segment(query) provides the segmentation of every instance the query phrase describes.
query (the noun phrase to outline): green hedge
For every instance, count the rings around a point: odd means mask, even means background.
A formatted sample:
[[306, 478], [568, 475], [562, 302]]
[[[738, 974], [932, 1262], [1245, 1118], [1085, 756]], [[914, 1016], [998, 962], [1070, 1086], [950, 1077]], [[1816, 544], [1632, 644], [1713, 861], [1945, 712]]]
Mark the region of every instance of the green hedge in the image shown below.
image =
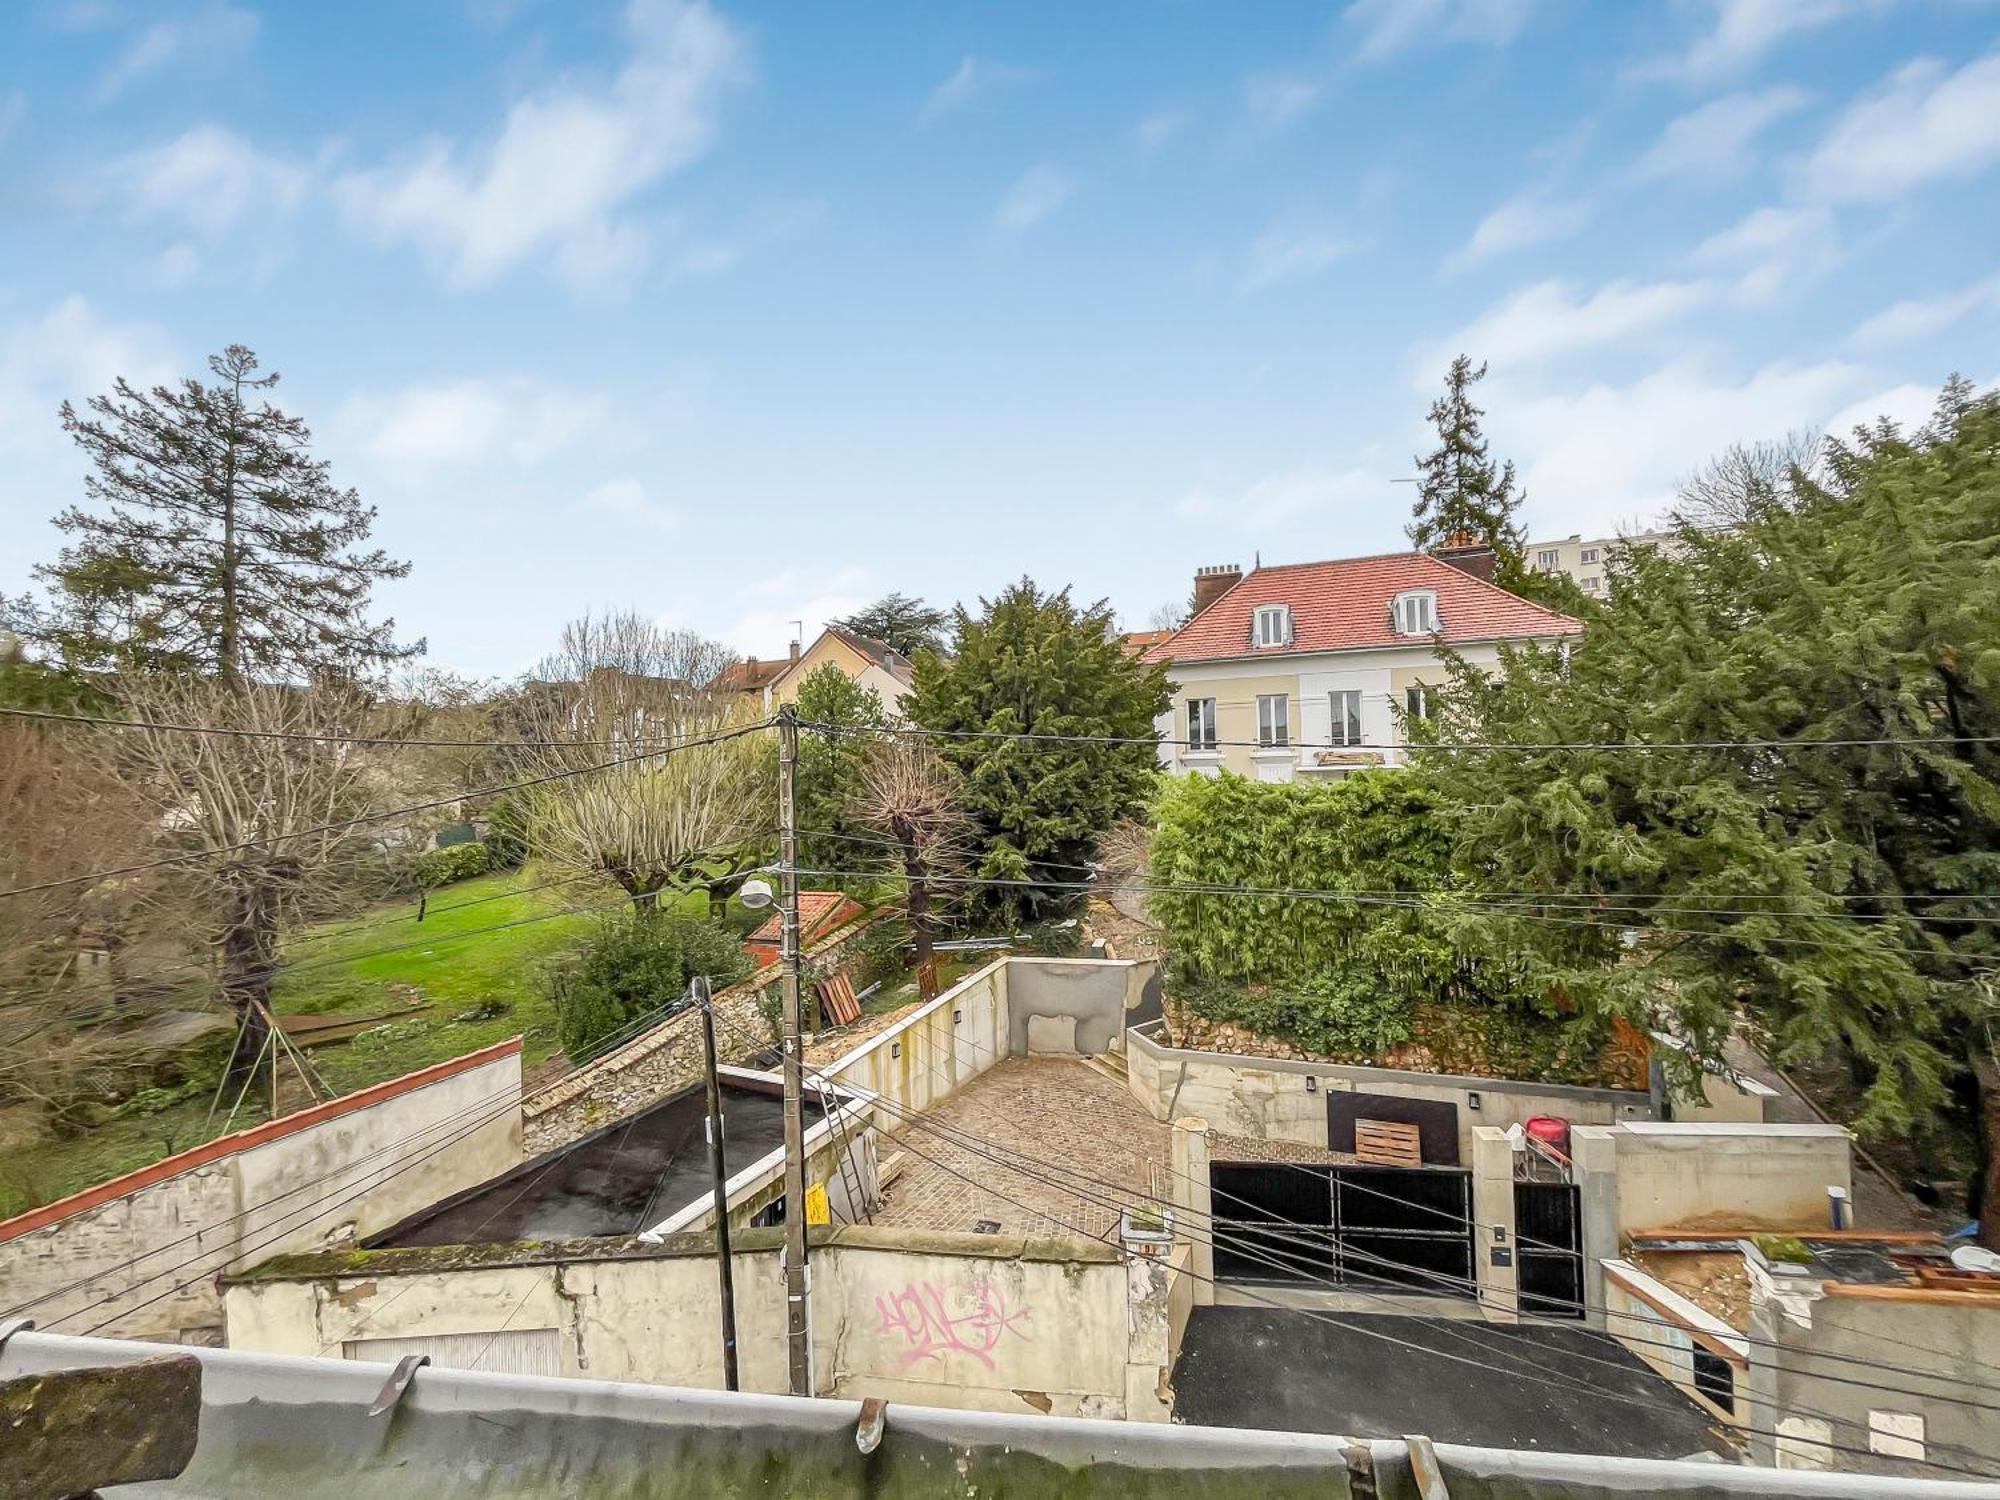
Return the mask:
[[446, 847], [433, 849], [418, 857], [413, 865], [412, 878], [419, 888], [428, 890], [470, 879], [488, 872], [491, 867], [488, 850], [484, 844], [476, 841], [456, 843]]
[[603, 918], [578, 952], [549, 971], [546, 981], [564, 1053], [580, 1062], [592, 1049], [645, 1016], [681, 1001], [694, 974], [706, 974], [716, 991], [749, 974], [753, 966], [734, 935], [716, 923], [668, 912], [634, 913]]
[[[1512, 954], [1468, 950], [1453, 939], [1465, 915], [1462, 891], [1453, 877], [1449, 822], [1419, 774], [1378, 769], [1331, 782], [1261, 783], [1233, 775], [1168, 781], [1156, 802], [1149, 910], [1165, 931], [1171, 994], [1200, 1014], [1296, 1041], [1314, 1051], [1370, 1057], [1414, 1039], [1419, 1006], [1510, 1008], [1553, 1020], [1546, 980]], [[1306, 893], [1257, 895], [1178, 888], [1199, 884]]]

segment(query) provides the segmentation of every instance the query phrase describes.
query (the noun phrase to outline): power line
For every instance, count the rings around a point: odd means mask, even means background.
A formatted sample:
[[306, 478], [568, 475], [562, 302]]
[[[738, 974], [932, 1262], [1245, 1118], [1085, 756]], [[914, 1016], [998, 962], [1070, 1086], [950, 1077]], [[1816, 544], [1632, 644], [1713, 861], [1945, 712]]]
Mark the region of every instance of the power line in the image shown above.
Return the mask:
[[665, 729], [654, 734], [636, 733], [608, 738], [544, 739], [436, 739], [200, 725], [0, 706], [0, 715], [25, 720], [166, 733], [180, 733], [230, 738], [408, 748], [522, 749], [626, 748], [658, 741], [674, 743], [679, 731]]
[[1891, 746], [1928, 746], [1942, 748], [1954, 745], [2000, 744], [2000, 736], [1924, 736], [1839, 739], [1731, 740], [1664, 742], [1607, 741], [1599, 742], [1434, 742], [1430, 741], [1272, 744], [1262, 741], [1205, 739], [1197, 741], [1162, 735], [1133, 736], [994, 730], [946, 730], [900, 725], [869, 728], [802, 721], [801, 727], [823, 733], [863, 737], [874, 735], [954, 739], [996, 739], [1008, 741], [1162, 747], [1345, 750], [1462, 753], [1642, 752], [1751, 749], [1755, 750], [1834, 749]]
[[[1765, 909], [1651, 904], [1640, 893], [1588, 891], [1534, 892], [1485, 892], [1448, 889], [1431, 892], [1383, 887], [1343, 887], [1325, 894], [1350, 898], [1389, 897], [1444, 902], [1460, 900], [1476, 901], [1485, 906], [1549, 906], [1561, 903], [1591, 903], [1572, 908], [1581, 911], [1655, 913], [1759, 918], [1779, 917], [1834, 918], [1880, 923], [1901, 920], [1949, 925], [2000, 925], [2000, 916], [1948, 916], [1920, 913], [1849, 913], [1769, 910]], [[1950, 893], [1934, 896], [1901, 895], [1881, 897], [1813, 891], [1812, 895], [1843, 902], [1886, 900], [1919, 901], [1992, 901], [2000, 898], [1981, 893]], [[800, 836], [900, 850], [901, 846], [894, 838], [801, 828]], [[1662, 897], [1658, 900], [1797, 900], [1799, 896], [1785, 893], [1751, 893], [1712, 897]], [[1071, 870], [1100, 875], [1099, 884], [1105, 883], [1103, 865], [1038, 859], [1030, 862], [1047, 868]], [[1228, 889], [1223, 883], [1175, 882], [1174, 889]], [[1143, 877], [1107, 877], [1117, 887], [1143, 881]], [[878, 873], [900, 879], [904, 873], [891, 865]]]
[[503, 783], [414, 804], [212, 848], [197, 850], [127, 866], [0, 890], [0, 899], [138, 873], [162, 867], [208, 859], [249, 849], [383, 821], [476, 798], [524, 789], [664, 757], [688, 749], [720, 743], [769, 727], [770, 720], [765, 720], [701, 738], [681, 740], [663, 749], [621, 757], [592, 766], [554, 772], [516, 782]]

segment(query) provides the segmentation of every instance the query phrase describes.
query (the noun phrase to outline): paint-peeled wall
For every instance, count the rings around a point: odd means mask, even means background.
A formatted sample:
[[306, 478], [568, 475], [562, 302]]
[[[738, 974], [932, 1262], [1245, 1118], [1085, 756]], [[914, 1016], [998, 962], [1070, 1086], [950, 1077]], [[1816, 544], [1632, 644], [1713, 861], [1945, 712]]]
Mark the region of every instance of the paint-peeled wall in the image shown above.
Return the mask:
[[[885, 1398], [966, 1409], [1125, 1417], [1130, 1354], [1142, 1356], [1141, 1389], [1154, 1389], [1162, 1372], [1169, 1287], [1162, 1267], [1154, 1301], [1131, 1311], [1128, 1268], [1110, 1246], [848, 1226], [814, 1233], [812, 1304], [816, 1387], [820, 1395]], [[499, 1334], [545, 1336], [559, 1375], [707, 1388], [722, 1386], [718, 1277], [706, 1237], [676, 1236], [656, 1247], [633, 1242], [573, 1242], [509, 1264], [467, 1265], [465, 1250], [381, 1251], [285, 1263], [227, 1285], [229, 1347], [271, 1353], [383, 1358], [370, 1348], [432, 1339], [437, 1363], [473, 1363]], [[741, 1388], [776, 1393], [788, 1389], [783, 1284], [775, 1231], [748, 1231], [733, 1259]]]
[[186, 1342], [214, 1342], [223, 1322], [215, 1275], [272, 1255], [360, 1239], [427, 1205], [511, 1168], [522, 1160], [520, 1040], [514, 1040], [212, 1142], [0, 1224], [0, 1307], [18, 1307], [45, 1329]]

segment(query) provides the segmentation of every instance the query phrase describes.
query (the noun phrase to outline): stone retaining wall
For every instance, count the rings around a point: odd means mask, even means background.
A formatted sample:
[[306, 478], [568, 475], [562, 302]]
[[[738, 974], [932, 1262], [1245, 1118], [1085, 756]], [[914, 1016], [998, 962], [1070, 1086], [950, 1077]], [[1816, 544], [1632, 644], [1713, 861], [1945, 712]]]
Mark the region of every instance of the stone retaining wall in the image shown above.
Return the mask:
[[[703, 1050], [698, 1013], [683, 1009], [633, 1040], [594, 1060], [526, 1100], [523, 1105], [523, 1143], [530, 1157], [559, 1147], [672, 1094], [703, 1076]], [[770, 1014], [777, 1000], [782, 968], [774, 963], [714, 996], [719, 1062], [739, 1065], [778, 1040]], [[808, 980], [837, 970], [854, 941], [881, 919], [871, 915], [832, 934], [805, 950], [804, 967]]]

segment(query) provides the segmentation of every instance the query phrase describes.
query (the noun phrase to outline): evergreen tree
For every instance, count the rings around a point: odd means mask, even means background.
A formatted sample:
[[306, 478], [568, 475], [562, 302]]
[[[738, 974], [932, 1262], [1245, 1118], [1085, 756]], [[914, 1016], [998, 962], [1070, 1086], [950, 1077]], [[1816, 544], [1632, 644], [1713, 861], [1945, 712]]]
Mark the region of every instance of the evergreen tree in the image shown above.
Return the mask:
[[[801, 684], [795, 706], [804, 725], [800, 737], [796, 804], [801, 860], [809, 869], [866, 871], [881, 864], [873, 834], [856, 822], [849, 810], [861, 788], [863, 762], [878, 732], [890, 721], [877, 695], [847, 676], [833, 661], [814, 669]], [[810, 885], [872, 885], [874, 875], [857, 875], [850, 878], [812, 877]]]
[[[903, 707], [914, 723], [939, 732], [935, 749], [964, 777], [964, 808], [978, 825], [975, 874], [984, 879], [1037, 883], [979, 888], [976, 905], [991, 917], [1030, 920], [1074, 904], [1074, 892], [1058, 888], [1083, 880], [1102, 833], [1144, 805], [1155, 779], [1154, 720], [1168, 709], [1170, 693], [1163, 667], [1143, 667], [1125, 652], [1106, 602], [1079, 608], [1064, 591], [1044, 594], [1025, 577], [972, 614], [958, 609], [952, 658], [926, 653], [917, 659], [915, 688]], [[1034, 740], [988, 737], [1011, 735], [1117, 737], [1138, 743], [1110, 744], [1054, 738]]]
[[922, 650], [939, 648], [952, 617], [950, 612], [928, 606], [921, 600], [895, 592], [846, 617], [830, 622], [839, 628], [885, 643], [905, 656], [913, 658]]
[[1463, 537], [1492, 547], [1502, 560], [1519, 566], [1526, 540], [1515, 518], [1521, 497], [1516, 493], [1514, 464], [1495, 465], [1480, 424], [1485, 411], [1472, 403], [1471, 388], [1488, 373], [1485, 363], [1475, 368], [1463, 353], [1454, 359], [1446, 375], [1446, 393], [1431, 404], [1429, 419], [1438, 434], [1438, 447], [1415, 460], [1420, 472], [1420, 488], [1407, 534], [1415, 547], [1430, 551], [1456, 544]]
[[93, 397], [85, 414], [64, 402], [62, 424], [94, 466], [84, 485], [94, 508], [70, 507], [54, 523], [73, 539], [55, 563], [36, 570], [53, 595], [26, 623], [26, 633], [72, 670], [130, 669], [217, 675], [228, 682], [267, 676], [303, 678], [328, 670], [356, 674], [422, 650], [393, 641], [393, 621], [371, 622], [365, 612], [374, 583], [405, 576], [409, 566], [362, 547], [376, 515], [353, 490], [335, 488], [326, 462], [311, 458], [307, 426], [262, 398], [279, 376], [260, 376], [252, 351], [234, 344], [208, 362], [216, 383], [188, 379], [144, 393], [120, 378], [110, 395]]
[[2000, 1244], [2000, 1074], [1992, 1052], [2000, 953], [2000, 436], [2000, 397], [1951, 384], [1929, 426], [1909, 436], [1882, 424], [1830, 449], [1818, 479], [1797, 468], [1780, 484], [1748, 487], [1734, 531], [1683, 529], [1674, 552], [1636, 548], [1613, 559], [1614, 595], [1577, 647], [1508, 650], [1495, 677], [1460, 666], [1444, 699], [1443, 735], [1528, 745], [1716, 743], [1716, 748], [1439, 754], [1426, 772], [1463, 812], [1461, 854], [1483, 890], [1546, 893], [1545, 903], [1480, 915], [1486, 943], [1524, 945], [1557, 970], [1566, 1004], [1613, 1009], [1642, 1025], [1668, 1018], [1701, 1057], [1716, 1058], [1740, 1011], [1751, 1015], [1781, 1063], [1836, 1063], [1853, 1079], [1853, 1124], [1866, 1136], [1910, 1139], [1935, 1160], [1978, 1138], [1974, 1099], [1986, 1121], [1984, 1228], [1988, 1244]]

